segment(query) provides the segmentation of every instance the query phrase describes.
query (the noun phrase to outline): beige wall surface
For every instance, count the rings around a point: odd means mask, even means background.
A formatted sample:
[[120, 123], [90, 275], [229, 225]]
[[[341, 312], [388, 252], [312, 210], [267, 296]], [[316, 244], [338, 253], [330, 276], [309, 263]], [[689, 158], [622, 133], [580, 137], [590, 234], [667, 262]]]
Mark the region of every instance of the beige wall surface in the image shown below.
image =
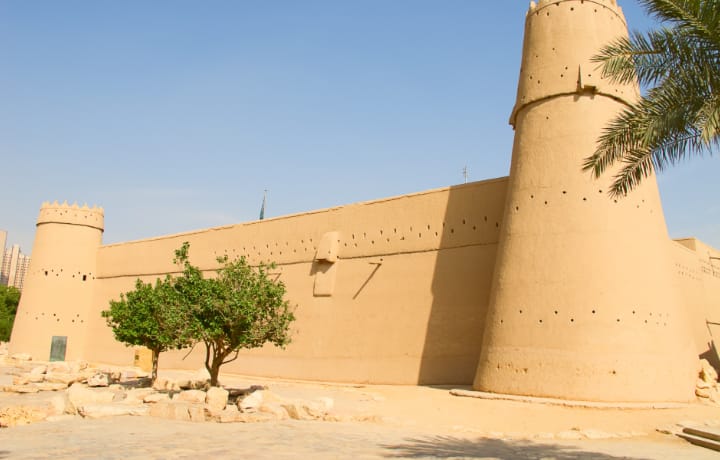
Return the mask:
[[691, 324], [697, 352], [700, 357], [708, 359], [716, 368], [720, 368], [720, 362], [716, 348], [717, 344], [720, 339], [720, 251], [705, 244], [694, 238], [687, 238], [674, 241], [671, 245], [674, 258], [674, 266], [675, 280], [683, 296], [683, 304], [691, 320]]
[[[251, 263], [277, 261], [276, 275], [287, 285], [289, 301], [296, 306], [293, 341], [285, 351], [270, 347], [243, 353], [237, 361], [223, 368], [229, 371], [303, 379], [385, 383], [471, 383], [476, 367], [507, 180], [503, 178], [273, 219], [101, 247], [98, 253], [98, 279], [89, 326], [93, 344], [87, 350], [90, 361], [131, 363], [133, 351], [115, 342], [98, 313], [123, 292], [132, 289], [136, 277], [149, 281], [179, 269], [172, 264], [173, 252], [185, 241], [190, 242], [190, 261], [207, 271], [217, 268], [216, 256], [227, 254], [231, 257], [246, 255]], [[195, 353], [183, 361], [184, 351], [161, 355], [162, 366], [201, 368], [203, 356], [201, 345]]]
[[101, 242], [103, 219], [102, 209], [45, 203], [40, 211], [33, 248], [33, 255], [25, 279], [23, 291], [11, 338], [10, 349], [12, 353], [23, 352], [30, 353], [38, 359], [49, 359], [52, 336], [67, 336], [66, 359], [84, 359], [91, 344], [87, 343], [88, 324], [96, 313], [90, 310], [96, 282], [96, 270], [97, 252]]

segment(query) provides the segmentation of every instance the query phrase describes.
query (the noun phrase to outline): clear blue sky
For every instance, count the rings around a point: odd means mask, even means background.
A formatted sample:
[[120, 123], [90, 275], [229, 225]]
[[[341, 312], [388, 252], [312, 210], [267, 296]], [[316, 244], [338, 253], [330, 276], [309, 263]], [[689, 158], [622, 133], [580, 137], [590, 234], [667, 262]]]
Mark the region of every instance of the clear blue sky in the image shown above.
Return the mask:
[[[42, 202], [54, 200], [102, 205], [106, 215], [105, 244], [257, 219], [264, 189], [269, 189], [266, 217], [275, 216], [462, 183], [462, 167], [468, 165], [471, 181], [502, 176], [508, 174], [513, 132], [507, 121], [515, 96], [525, 12], [529, 1], [435, 0], [227, 0], [195, 1], [0, 0], [0, 229], [9, 230], [9, 240], [30, 254], [37, 213]], [[659, 176], [670, 235], [676, 237], [695, 235], [720, 248], [720, 161], [716, 157], [688, 162]], [[645, 29], [651, 24], [633, 0], [621, 1], [631, 28]]]

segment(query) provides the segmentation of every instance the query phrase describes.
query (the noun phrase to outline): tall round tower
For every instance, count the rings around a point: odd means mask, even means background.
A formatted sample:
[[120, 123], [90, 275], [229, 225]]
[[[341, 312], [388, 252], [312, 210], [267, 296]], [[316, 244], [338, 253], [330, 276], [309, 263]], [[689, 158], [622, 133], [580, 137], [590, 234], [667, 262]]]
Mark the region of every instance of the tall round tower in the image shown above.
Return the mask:
[[590, 58], [606, 43], [628, 33], [624, 18], [615, 0], [543, 0], [531, 3], [527, 16], [517, 101], [509, 121], [516, 129], [505, 214], [501, 231], [486, 329], [474, 388], [480, 391], [594, 401], [685, 401], [693, 398], [694, 376], [697, 361], [691, 337], [673, 285], [670, 248], [656, 182], [649, 177], [640, 188], [622, 199], [613, 199], [607, 194], [613, 172], [596, 181], [581, 170], [583, 159], [592, 154], [602, 127], [626, 105], [638, 97], [637, 85], [617, 85], [603, 79]]
[[32, 255], [11, 337], [10, 353], [29, 353], [37, 359], [46, 360], [51, 358], [51, 347], [54, 360], [66, 359], [71, 360], [84, 358], [86, 343], [88, 317], [92, 309], [93, 286], [95, 282], [97, 252], [101, 242], [104, 225], [104, 214], [102, 208], [53, 203], [43, 203], [40, 210]]

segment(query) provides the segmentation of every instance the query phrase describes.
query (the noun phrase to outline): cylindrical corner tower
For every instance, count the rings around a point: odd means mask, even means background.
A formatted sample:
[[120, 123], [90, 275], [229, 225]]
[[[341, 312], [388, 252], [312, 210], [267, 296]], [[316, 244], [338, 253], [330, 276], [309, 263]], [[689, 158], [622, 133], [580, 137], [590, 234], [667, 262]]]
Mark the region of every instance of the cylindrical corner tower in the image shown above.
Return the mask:
[[62, 204], [43, 204], [40, 210], [32, 255], [11, 337], [10, 353], [28, 353], [38, 360], [50, 360], [51, 346], [55, 346], [53, 359], [64, 359], [71, 360], [85, 358], [88, 317], [92, 309], [93, 288], [96, 272], [97, 252], [101, 242], [104, 225], [104, 214], [102, 208]]
[[542, 0], [528, 11], [517, 101], [510, 120], [516, 131], [504, 221], [502, 226], [487, 322], [474, 389], [490, 392], [593, 401], [686, 401], [693, 398], [696, 358], [691, 337], [674, 288], [668, 238], [656, 183], [652, 177], [625, 198], [613, 199], [607, 194], [613, 172], [596, 181], [581, 170], [583, 159], [593, 154], [600, 131], [625, 105], [638, 97], [637, 85], [615, 85], [603, 79], [590, 59], [606, 43], [627, 33], [624, 17], [614, 0]]

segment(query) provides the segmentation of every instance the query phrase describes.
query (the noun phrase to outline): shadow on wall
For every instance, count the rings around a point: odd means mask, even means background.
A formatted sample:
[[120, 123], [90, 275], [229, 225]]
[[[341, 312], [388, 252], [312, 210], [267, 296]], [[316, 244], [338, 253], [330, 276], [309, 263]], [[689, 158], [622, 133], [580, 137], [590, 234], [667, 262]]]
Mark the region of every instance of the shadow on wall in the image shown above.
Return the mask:
[[707, 360], [710, 364], [716, 371], [720, 372], [720, 360], [718, 357], [718, 353], [713, 340], [707, 344], [708, 350], [699, 355], [699, 358]]
[[475, 458], [530, 459], [550, 458], [558, 460], [565, 460], [587, 458], [602, 460], [624, 459], [629, 460], [644, 460], [638, 457], [618, 456], [584, 450], [571, 446], [565, 446], [554, 444], [543, 444], [524, 441], [510, 441], [482, 438], [475, 440], [464, 439], [447, 436], [437, 436], [425, 438], [408, 438], [405, 444], [381, 446], [389, 451], [383, 456], [394, 458]]
[[441, 240], [433, 275], [432, 288], [433, 298], [422, 355], [418, 379], [418, 384], [472, 384], [478, 361], [487, 310], [500, 226], [503, 213], [508, 179], [502, 178], [483, 182], [456, 186], [450, 189], [442, 230]]

